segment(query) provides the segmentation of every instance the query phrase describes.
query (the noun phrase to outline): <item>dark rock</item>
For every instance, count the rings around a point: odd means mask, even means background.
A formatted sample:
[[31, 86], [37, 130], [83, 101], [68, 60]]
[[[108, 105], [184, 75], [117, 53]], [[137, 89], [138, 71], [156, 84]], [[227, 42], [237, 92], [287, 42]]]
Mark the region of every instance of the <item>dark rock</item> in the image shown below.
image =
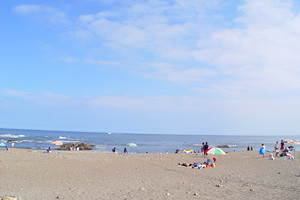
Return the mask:
[[219, 145], [215, 147], [222, 148], [230, 148], [230, 146], [228, 145]]
[[61, 145], [57, 150], [73, 150], [79, 148], [79, 150], [92, 150], [92, 146], [93, 147], [96, 145], [85, 143], [76, 142], [74, 143], [69, 143]]

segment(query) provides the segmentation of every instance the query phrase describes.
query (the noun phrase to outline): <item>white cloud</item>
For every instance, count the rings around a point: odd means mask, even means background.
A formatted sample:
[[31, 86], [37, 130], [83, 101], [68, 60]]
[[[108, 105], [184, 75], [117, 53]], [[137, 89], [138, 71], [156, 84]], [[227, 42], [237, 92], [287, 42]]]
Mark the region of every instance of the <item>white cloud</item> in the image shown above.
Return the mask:
[[41, 20], [41, 19], [46, 20], [52, 23], [66, 23], [67, 21], [66, 14], [63, 12], [55, 8], [49, 6], [34, 4], [23, 4], [25, 5], [20, 5], [13, 8], [13, 11], [21, 15], [28, 15], [35, 16], [36, 19]]
[[88, 23], [94, 20], [94, 15], [83, 15], [79, 16], [79, 21], [81, 21], [83, 23]]
[[[287, 91], [300, 91], [300, 60], [296, 52], [300, 51], [300, 14], [294, 10], [294, 0], [252, 0], [240, 1], [244, 4], [235, 8], [239, 16], [229, 22], [224, 22], [221, 15], [225, 14], [219, 9], [226, 3], [218, 0], [211, 1], [201, 0], [179, 0], [167, 1], [153, 0], [151, 1], [131, 1], [116, 7], [112, 7], [97, 13], [87, 13], [79, 16], [73, 23], [78, 23], [70, 33], [75, 37], [90, 42], [94, 39], [92, 56], [85, 58], [83, 62], [94, 64], [119, 66], [122, 64], [139, 75], [181, 83], [192, 83], [193, 87], [198, 91], [238, 96], [252, 96], [271, 93], [281, 93]], [[19, 14], [29, 14], [45, 12], [51, 16], [57, 13], [65, 19], [65, 14], [54, 8], [38, 5], [22, 5], [13, 9]], [[111, 54], [115, 54], [114, 58], [121, 56], [120, 60], [106, 61], [112, 58], [101, 57], [106, 50]], [[101, 56], [97, 55], [96, 51], [101, 51]], [[226, 23], [231, 25], [225, 29]]]
[[67, 107], [76, 105], [80, 103], [77, 99], [71, 97], [66, 95], [58, 94], [50, 92], [37, 93], [11, 89], [6, 89], [4, 92], [5, 96], [19, 100], [23, 101], [27, 101], [31, 103], [31, 104], [45, 106], [63, 107]]
[[[273, 92], [278, 93], [295, 90], [299, 91], [300, 87], [300, 68], [299, 70], [300, 59], [296, 54], [300, 49], [300, 41], [299, 36], [300, 26], [295, 26], [295, 22], [299, 22], [299, 13], [292, 12], [291, 1], [247, 1], [240, 9], [244, 14], [236, 20], [242, 24], [242, 28], [237, 28], [227, 29], [215, 32], [210, 37], [200, 40], [199, 45], [200, 50], [195, 50], [193, 54], [198, 61], [209, 63], [217, 67], [222, 75], [230, 76], [227, 82], [222, 82], [229, 87], [240, 86], [240, 91], [247, 91], [251, 93], [256, 91], [268, 93]], [[220, 90], [224, 85], [218, 85]]]

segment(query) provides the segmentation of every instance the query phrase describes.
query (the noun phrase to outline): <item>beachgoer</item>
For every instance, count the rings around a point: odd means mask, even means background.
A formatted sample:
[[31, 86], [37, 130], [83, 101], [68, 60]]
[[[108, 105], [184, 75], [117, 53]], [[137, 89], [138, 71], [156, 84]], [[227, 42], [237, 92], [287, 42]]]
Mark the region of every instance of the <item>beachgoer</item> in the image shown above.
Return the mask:
[[265, 145], [263, 143], [262, 146], [260, 150], [260, 154], [264, 155], [263, 156], [264, 159], [265, 155]]
[[178, 165], [187, 167], [191, 165], [190, 164], [184, 163], [178, 163]]
[[253, 151], [253, 147], [251, 145], [251, 151]]
[[[207, 150], [208, 150], [209, 146], [207, 141], [204, 146], [204, 152]], [[205, 153], [204, 154], [204, 156], [209, 154]]]
[[247, 150], [248, 151], [250, 151], [250, 147], [248, 145]]
[[51, 149], [50, 147], [47, 149], [47, 153], [51, 153]]
[[113, 153], [116, 153], [116, 148], [115, 146], [112, 150]]
[[211, 166], [212, 162], [208, 157], [206, 163], [207, 166]]
[[11, 145], [12, 148], [14, 148], [14, 142], [12, 142]]
[[275, 160], [275, 158], [274, 158], [272, 153], [270, 153], [269, 159], [271, 160]]
[[281, 140], [281, 146], [280, 150], [283, 151], [284, 149], [284, 142], [285, 141]]
[[277, 140], [274, 148], [275, 148], [275, 157], [277, 157], [279, 153], [279, 145]]
[[205, 145], [203, 141], [202, 143], [201, 152], [204, 152], [204, 145]]
[[216, 158], [214, 156], [213, 158], [214, 164], [216, 162]]
[[124, 153], [127, 153], [128, 152], [126, 146], [124, 149]]
[[179, 149], [176, 149], [175, 153], [177, 153], [175, 154], [179, 153]]

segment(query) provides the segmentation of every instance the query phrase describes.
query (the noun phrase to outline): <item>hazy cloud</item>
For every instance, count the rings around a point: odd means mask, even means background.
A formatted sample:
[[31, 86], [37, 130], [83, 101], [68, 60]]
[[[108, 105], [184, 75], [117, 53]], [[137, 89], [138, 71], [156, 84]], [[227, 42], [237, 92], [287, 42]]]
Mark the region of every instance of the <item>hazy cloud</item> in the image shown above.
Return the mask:
[[20, 5], [13, 8], [13, 11], [17, 13], [17, 14], [30, 16], [30, 15], [34, 16], [37, 20], [39, 20], [43, 19], [48, 21], [52, 23], [65, 23], [67, 22], [67, 18], [65, 13], [64, 12], [52, 7], [43, 5], [33, 4], [23, 4], [25, 5]]

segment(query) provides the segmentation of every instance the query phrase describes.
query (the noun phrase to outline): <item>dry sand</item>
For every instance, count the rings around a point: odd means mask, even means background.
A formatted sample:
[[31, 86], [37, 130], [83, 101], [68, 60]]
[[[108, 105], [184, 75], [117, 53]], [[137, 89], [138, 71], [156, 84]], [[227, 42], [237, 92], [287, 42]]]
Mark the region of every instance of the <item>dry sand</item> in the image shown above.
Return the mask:
[[23, 149], [9, 149], [9, 151], [0, 151], [0, 196], [19, 196], [24, 200], [71, 199], [69, 200], [84, 199], [95, 200], [106, 199], [204, 199], [300, 199], [300, 153], [294, 152], [295, 160], [290, 160], [286, 158], [277, 158], [273, 161], [258, 155], [258, 151], [230, 153], [224, 156], [214, 156], [217, 160], [217, 168], [195, 169], [178, 166], [178, 162], [204, 162], [205, 158], [199, 155], [187, 154], [133, 154], [127, 155], [96, 151], [81, 151], [77, 152], [57, 151], [51, 154], [47, 154], [40, 151], [30, 151]]

